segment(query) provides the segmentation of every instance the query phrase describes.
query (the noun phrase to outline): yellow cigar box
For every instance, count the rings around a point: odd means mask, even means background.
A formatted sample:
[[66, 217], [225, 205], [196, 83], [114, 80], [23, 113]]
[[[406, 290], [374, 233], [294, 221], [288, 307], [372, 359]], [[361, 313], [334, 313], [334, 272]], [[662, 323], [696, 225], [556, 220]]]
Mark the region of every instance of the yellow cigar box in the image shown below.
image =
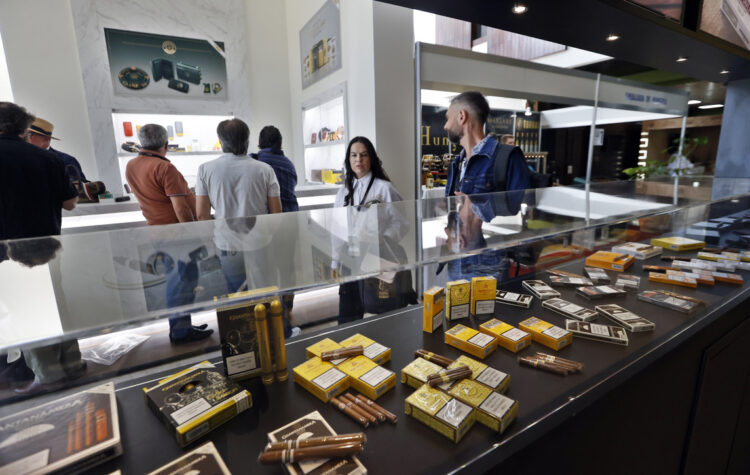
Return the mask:
[[649, 242], [653, 245], [677, 251], [685, 251], [701, 249], [705, 247], [705, 242], [688, 238], [673, 236], [674, 237], [654, 238]]
[[350, 383], [351, 387], [373, 400], [374, 400], [395, 386], [396, 377], [394, 372], [381, 367], [367, 357], [360, 355], [349, 359], [337, 367], [350, 377]]
[[494, 318], [478, 326], [481, 332], [493, 336], [496, 340], [497, 345], [515, 353], [527, 347], [531, 344], [532, 339], [530, 334], [513, 326]]
[[470, 302], [472, 315], [477, 315], [494, 314], [494, 309], [497, 286], [497, 280], [493, 277], [482, 276], [478, 277], [473, 277], [471, 283], [471, 298]]
[[633, 264], [635, 258], [628, 254], [603, 251], [599, 251], [587, 257], [585, 261], [586, 266], [595, 267], [620, 272], [624, 271]]
[[471, 284], [468, 280], [461, 280], [453, 281], [446, 283], [446, 316], [447, 320], [451, 321], [463, 318], [468, 318], [470, 313]]
[[532, 340], [554, 350], [559, 350], [571, 344], [572, 340], [572, 333], [566, 330], [544, 321], [535, 317], [531, 317], [519, 323], [519, 328], [532, 334]]
[[460, 324], [459, 324], [444, 333], [444, 339], [445, 343], [455, 347], [472, 355], [478, 358], [483, 359], [490, 354], [496, 349], [495, 339], [491, 336]]
[[473, 408], [440, 390], [431, 387], [425, 384], [405, 399], [405, 413], [411, 416], [454, 442], [458, 443], [473, 425], [475, 421], [475, 412]]
[[477, 422], [499, 433], [503, 433], [518, 414], [518, 402], [496, 392], [482, 384], [470, 379], [462, 379], [455, 384], [446, 392], [450, 395], [474, 408]]
[[434, 332], [439, 327], [443, 324], [445, 313], [445, 290], [441, 287], [433, 287], [424, 292], [423, 321], [423, 331], [430, 333]]
[[401, 382], [416, 389], [427, 383], [427, 379], [430, 374], [436, 373], [443, 369], [443, 368], [423, 358], [417, 358], [401, 370]]
[[350, 378], [331, 363], [322, 361], [319, 357], [313, 357], [293, 369], [293, 377], [295, 382], [304, 388], [322, 401], [327, 403], [331, 398], [341, 393], [350, 387]]
[[447, 367], [453, 369], [462, 365], [468, 366], [472, 371], [472, 375], [470, 379], [474, 380], [490, 388], [494, 391], [501, 393], [505, 393], [509, 387], [511, 380], [510, 374], [502, 372], [483, 363], [475, 360], [464, 355], [462, 355]]
[[[320, 357], [322, 353], [326, 351], [330, 351], [340, 349], [345, 347], [329, 338], [325, 338], [306, 348], [306, 352], [307, 358]], [[329, 362], [335, 365], [340, 364], [348, 358], [340, 358], [338, 359], [330, 360]]]
[[362, 346], [364, 350], [363, 355], [378, 364], [382, 364], [388, 362], [391, 358], [391, 349], [361, 334], [358, 333], [340, 342], [341, 347]]

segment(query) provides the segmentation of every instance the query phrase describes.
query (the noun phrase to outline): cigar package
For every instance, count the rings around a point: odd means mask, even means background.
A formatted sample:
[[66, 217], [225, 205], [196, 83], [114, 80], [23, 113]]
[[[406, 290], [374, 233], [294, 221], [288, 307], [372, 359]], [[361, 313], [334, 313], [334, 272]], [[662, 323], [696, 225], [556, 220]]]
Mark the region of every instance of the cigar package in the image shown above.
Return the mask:
[[495, 338], [491, 336], [460, 324], [459, 324], [444, 333], [445, 343], [478, 358], [483, 359], [496, 350], [496, 346]]
[[710, 272], [703, 271], [699, 272], [689, 272], [670, 270], [666, 271], [667, 276], [678, 277], [682, 277], [695, 280], [698, 284], [707, 285], [715, 285], [715, 280]]
[[196, 474], [205, 473], [215, 475], [231, 475], [231, 473], [212, 442], [208, 442], [150, 473], [147, 475], [173, 475], [178, 473], [183, 474], [193, 473]]
[[637, 298], [640, 300], [687, 314], [692, 314], [698, 309], [703, 301], [686, 296], [661, 290], [647, 290], [639, 293]]
[[727, 273], [723, 272], [711, 272], [710, 275], [717, 281], [721, 282], [734, 284], [738, 285], [742, 285], [744, 281], [742, 277], [738, 274]]
[[694, 260], [686, 261], [676, 260], [672, 261], [672, 267], [682, 270], [693, 271], [708, 271], [710, 272], [717, 271], [717, 267], [714, 263], [710, 263], [706, 261], [701, 261], [696, 259], [692, 259]]
[[499, 433], [503, 433], [518, 414], [518, 402], [491, 390], [489, 387], [470, 379], [463, 379], [452, 386], [447, 392], [451, 396], [475, 409], [475, 417], [477, 422]]
[[394, 372], [380, 366], [370, 359], [362, 355], [349, 359], [337, 367], [343, 372], [350, 377], [350, 386], [372, 400], [376, 399], [395, 386], [396, 376]]
[[697, 288], [697, 280], [685, 276], [685, 274], [681, 272], [679, 274], [675, 273], [671, 274], [656, 272], [649, 272], [649, 281], [682, 286], [692, 288]]
[[739, 261], [739, 254], [734, 253], [722, 252], [721, 254], [710, 252], [698, 252], [696, 256], [698, 259], [712, 261], [716, 262], [720, 260]]
[[499, 393], [505, 393], [510, 385], [511, 378], [508, 374], [491, 367], [481, 362], [475, 360], [464, 355], [463, 354], [447, 368], [453, 369], [463, 365], [469, 367], [472, 371], [471, 379], [480, 383]]
[[24, 473], [45, 474], [53, 472], [82, 473], [99, 464], [120, 455], [122, 451], [114, 384], [110, 382], [84, 391], [50, 401], [0, 419], [0, 472], [7, 475]]
[[259, 301], [217, 309], [217, 320], [225, 372], [226, 375], [233, 379], [238, 380], [260, 376], [262, 372], [260, 361], [260, 356], [256, 331], [254, 313], [254, 307]]
[[[320, 357], [323, 352], [341, 349], [345, 347], [329, 338], [321, 340], [310, 346], [306, 347], [306, 354], [308, 359], [316, 357], [320, 358]], [[329, 362], [336, 366], [344, 362], [348, 358], [345, 357], [331, 360]]]
[[622, 253], [602, 251], [597, 251], [597, 252], [587, 257], [584, 264], [589, 267], [596, 267], [619, 272], [623, 272], [632, 265], [634, 261], [634, 257], [628, 254]]
[[633, 242], [629, 242], [613, 247], [611, 251], [615, 253], [632, 255], [635, 259], [642, 260], [648, 259], [662, 254], [663, 250], [662, 248], [657, 246], [646, 244]]
[[545, 300], [551, 298], [560, 297], [561, 294], [548, 285], [544, 282], [540, 280], [523, 280], [522, 285], [526, 288], [535, 296], [541, 300]]
[[587, 278], [583, 277], [574, 277], [555, 275], [550, 275], [549, 279], [552, 286], [565, 287], [574, 287], [588, 285], [592, 285], [592, 281]]
[[147, 404], [174, 434], [180, 447], [184, 447], [251, 407], [252, 401], [250, 393], [222, 374], [208, 360], [198, 364], [160, 380], [154, 387], [144, 388], [144, 394]]
[[445, 290], [441, 287], [433, 287], [424, 292], [424, 296], [423, 300], [424, 304], [423, 309], [423, 331], [425, 332], [432, 333], [443, 324], [445, 317]]
[[[342, 458], [316, 459], [304, 460], [284, 465], [285, 471], [291, 475], [321, 474], [336, 475], [365, 475], [367, 471], [365, 467], [356, 456], [352, 455]], [[331, 436], [337, 434], [318, 411], [314, 411], [280, 428], [268, 433], [269, 442], [292, 441], [303, 438]]]
[[673, 236], [674, 237], [655, 238], [651, 239], [650, 244], [675, 251], [686, 251], [702, 249], [705, 247], [705, 243], [706, 242], [683, 237]]
[[473, 425], [475, 421], [475, 412], [472, 407], [438, 389], [423, 385], [405, 399], [405, 413], [411, 416], [454, 442], [458, 443]]
[[640, 285], [640, 277], [630, 274], [619, 274], [614, 286], [619, 287], [625, 290], [638, 290]]
[[594, 284], [607, 284], [611, 282], [611, 280], [607, 273], [602, 269], [594, 267], [584, 267], [585, 272]]
[[599, 286], [594, 286], [580, 287], [575, 290], [577, 294], [590, 300], [603, 299], [603, 298], [625, 296], [626, 291], [616, 286], [610, 286], [603, 285]]
[[572, 340], [572, 334], [566, 330], [544, 321], [536, 317], [531, 317], [519, 323], [519, 328], [532, 334], [532, 340], [554, 350], [559, 350], [571, 344]]
[[401, 382], [416, 389], [427, 383], [427, 377], [432, 374], [436, 373], [443, 369], [443, 368], [423, 358], [417, 358], [401, 370]]
[[340, 342], [343, 347], [347, 347], [361, 345], [364, 349], [363, 355], [378, 364], [383, 364], [387, 362], [391, 359], [391, 348], [384, 346], [365, 336], [358, 333]]
[[473, 277], [471, 283], [471, 314], [476, 315], [494, 314], [495, 296], [497, 288], [497, 281], [495, 277], [482, 276], [477, 277]]
[[622, 327], [616, 326], [612, 326], [572, 320], [566, 320], [566, 329], [576, 336], [583, 338], [626, 346], [628, 345], [628, 339], [626, 331]]
[[312, 357], [293, 369], [293, 375], [294, 381], [316, 397], [325, 403], [329, 402], [331, 397], [334, 397], [346, 390], [350, 387], [350, 378], [342, 371], [331, 363], [322, 361], [319, 357]]
[[468, 318], [470, 313], [471, 289], [471, 283], [463, 279], [461, 280], [447, 282], [446, 287], [446, 320], [451, 321], [463, 318]]
[[589, 321], [597, 317], [597, 312], [593, 310], [585, 308], [571, 302], [557, 298], [547, 300], [542, 303], [542, 306], [568, 318], [570, 318], [581, 321]]
[[[735, 272], [737, 266], [741, 264], [740, 262], [723, 259], [721, 259], [711, 263], [715, 268], [716, 271], [729, 272]], [[701, 260], [697, 259], [691, 259], [690, 263], [701, 262]]]
[[531, 295], [515, 293], [501, 290], [497, 290], [495, 300], [500, 303], [526, 308], [530, 307], [533, 298]]
[[631, 332], [640, 332], [653, 331], [655, 327], [654, 323], [639, 316], [616, 304], [599, 305], [595, 307], [597, 311], [607, 318], [618, 324], [623, 326]]
[[486, 322], [482, 323], [479, 327], [480, 332], [494, 337], [497, 345], [513, 353], [515, 353], [527, 347], [531, 344], [531, 336], [530, 334], [511, 325], [494, 318]]

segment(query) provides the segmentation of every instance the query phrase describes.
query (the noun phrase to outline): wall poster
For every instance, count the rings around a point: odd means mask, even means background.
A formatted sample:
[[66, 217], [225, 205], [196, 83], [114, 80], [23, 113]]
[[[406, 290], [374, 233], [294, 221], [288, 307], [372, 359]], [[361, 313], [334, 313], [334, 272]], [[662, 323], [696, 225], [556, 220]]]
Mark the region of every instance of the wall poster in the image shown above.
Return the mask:
[[327, 0], [323, 6], [316, 12], [300, 31], [300, 53], [302, 80], [303, 89], [336, 71], [342, 67], [341, 50], [341, 33], [339, 4], [338, 0]]
[[130, 96], [182, 97], [225, 101], [227, 97], [227, 76], [224, 43], [220, 42], [104, 28], [111, 76], [115, 94]]
[[702, 5], [700, 25], [700, 30], [744, 48], [750, 49], [750, 0], [703, 0]]

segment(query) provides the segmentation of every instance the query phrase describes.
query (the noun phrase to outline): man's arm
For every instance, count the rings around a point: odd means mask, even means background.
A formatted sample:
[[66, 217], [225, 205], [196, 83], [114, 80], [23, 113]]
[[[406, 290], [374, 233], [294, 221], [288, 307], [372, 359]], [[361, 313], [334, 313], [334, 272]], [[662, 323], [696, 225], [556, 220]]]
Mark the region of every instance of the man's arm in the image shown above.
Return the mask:
[[187, 200], [186, 196], [180, 195], [178, 196], [171, 196], [169, 197], [179, 222], [191, 222], [195, 220], [192, 210]]
[[76, 206], [78, 200], [78, 196], [73, 197], [67, 200], [63, 201], [62, 205], [63, 209], [68, 210], [68, 211], [73, 210]]
[[268, 196], [268, 200], [269, 210], [271, 214], [277, 213], [281, 213], [282, 211], [282, 206], [281, 201], [279, 196]]
[[210, 211], [211, 206], [209, 196], [196, 195], [196, 204], [197, 220], [211, 220], [212, 218]]

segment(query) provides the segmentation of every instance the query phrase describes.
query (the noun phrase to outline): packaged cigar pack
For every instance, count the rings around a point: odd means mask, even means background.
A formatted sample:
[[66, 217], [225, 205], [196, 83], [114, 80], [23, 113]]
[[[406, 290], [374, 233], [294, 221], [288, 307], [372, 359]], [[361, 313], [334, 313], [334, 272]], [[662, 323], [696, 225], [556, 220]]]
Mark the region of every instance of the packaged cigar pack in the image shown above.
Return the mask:
[[423, 331], [425, 332], [432, 333], [443, 324], [445, 316], [445, 290], [441, 287], [433, 287], [424, 292], [424, 296], [423, 300], [424, 304], [423, 309]]
[[185, 474], [191, 473], [194, 474], [231, 475], [231, 473], [213, 443], [214, 442], [208, 442], [165, 465], [149, 473], [148, 475], [164, 475]]
[[584, 276], [567, 271], [560, 269], [547, 269], [546, 271], [548, 274], [574, 278], [584, 278]]
[[446, 284], [446, 320], [451, 321], [463, 318], [468, 318], [470, 313], [471, 289], [471, 284], [468, 280], [460, 279], [462, 280], [451, 281]]
[[742, 277], [738, 274], [714, 271], [709, 274], [717, 281], [721, 282], [734, 284], [738, 285], [742, 285], [744, 281]]
[[497, 286], [497, 281], [495, 277], [482, 276], [477, 277], [473, 277], [471, 283], [471, 314], [476, 315], [494, 314], [495, 297]]
[[675, 251], [686, 251], [702, 249], [705, 247], [705, 242], [693, 239], [683, 237], [673, 236], [674, 237], [655, 238], [651, 239], [650, 244]]
[[[320, 358], [323, 352], [337, 350], [345, 347], [329, 338], [325, 338], [306, 348], [306, 354], [308, 359], [316, 357]], [[329, 362], [336, 366], [344, 362], [348, 358], [346, 357], [330, 360]]]
[[518, 402], [494, 391], [488, 387], [471, 379], [463, 379], [454, 384], [446, 393], [474, 408], [476, 421], [498, 433], [502, 433], [516, 417], [518, 412]]
[[346, 374], [331, 363], [323, 361], [318, 357], [312, 357], [293, 369], [293, 377], [295, 382], [322, 401], [327, 403], [331, 397], [335, 397], [350, 387], [350, 379]]
[[684, 313], [691, 314], [697, 310], [703, 301], [686, 296], [661, 290], [647, 290], [638, 293], [638, 299], [656, 305]]
[[601, 286], [593, 286], [579, 287], [576, 289], [576, 293], [590, 300], [603, 299], [603, 298], [625, 296], [626, 291], [616, 286], [599, 285]]
[[340, 342], [342, 347], [348, 347], [361, 345], [364, 350], [363, 355], [378, 364], [382, 364], [388, 362], [391, 358], [391, 348], [385, 346], [363, 335], [358, 333]]
[[411, 416], [454, 442], [458, 443], [473, 425], [475, 421], [475, 412], [472, 407], [438, 389], [423, 385], [405, 399], [405, 413]]
[[372, 400], [376, 399], [395, 386], [396, 377], [394, 372], [380, 366], [370, 359], [362, 355], [350, 358], [346, 361], [337, 367], [350, 378], [350, 386]]
[[84, 391], [50, 401], [0, 419], [0, 473], [7, 474], [32, 473], [36, 474], [59, 473], [83, 473], [96, 465], [122, 454], [116, 398], [113, 383], [107, 383]]
[[717, 261], [720, 259], [737, 260], [739, 259], [730, 259], [726, 257], [721, 254], [719, 254], [711, 252], [698, 252], [696, 256], [699, 259], [711, 261]]
[[671, 266], [680, 270], [695, 271], [708, 271], [712, 272], [717, 270], [715, 263], [706, 261], [694, 260], [687, 261], [677, 260], [673, 260]]
[[260, 364], [260, 356], [255, 324], [254, 311], [255, 304], [261, 302], [253, 302], [217, 309], [217, 320], [224, 366], [225, 374], [233, 379], [238, 380], [260, 376], [262, 371]]
[[252, 398], [250, 393], [222, 374], [207, 360], [161, 380], [153, 387], [143, 389], [147, 404], [174, 434], [180, 447], [184, 447], [251, 407]]
[[602, 269], [594, 267], [584, 267], [585, 272], [594, 284], [606, 284], [611, 282], [611, 280], [607, 273]]
[[548, 285], [544, 282], [540, 280], [523, 280], [522, 285], [526, 288], [535, 296], [541, 300], [545, 300], [551, 298], [560, 297], [560, 293]]
[[[740, 262], [721, 259], [710, 263], [715, 267], [714, 271], [729, 272], [735, 272], [737, 266], [741, 264]], [[694, 264], [700, 262], [705, 262], [698, 259], [691, 259], [690, 262]]]
[[649, 272], [649, 281], [662, 283], [682, 286], [692, 288], [697, 288], [697, 280], [687, 277], [684, 273], [677, 271], [680, 273], [674, 273], [670, 274], [666, 273], [654, 272]]
[[497, 290], [495, 300], [500, 303], [526, 308], [530, 307], [533, 298], [531, 295], [515, 293], [501, 290]]
[[613, 247], [611, 251], [615, 253], [632, 255], [635, 259], [642, 260], [648, 259], [662, 254], [663, 248], [657, 246], [646, 244], [633, 242], [629, 242]]
[[542, 306], [568, 318], [570, 318], [581, 321], [589, 321], [597, 317], [597, 312], [593, 310], [585, 308], [571, 302], [558, 298], [557, 298], [547, 300], [542, 303]]
[[631, 266], [635, 260], [633, 256], [623, 253], [600, 251], [597, 252], [587, 257], [585, 261], [586, 266], [591, 267], [596, 267], [604, 269], [622, 272]]
[[466, 326], [459, 324], [444, 333], [445, 343], [455, 347], [478, 358], [483, 359], [496, 350], [495, 338]]
[[462, 355], [447, 368], [452, 369], [462, 366], [468, 366], [472, 371], [471, 379], [480, 383], [499, 393], [505, 393], [509, 387], [511, 379], [510, 375], [489, 366], [484, 363], [475, 360], [464, 355]]
[[571, 344], [572, 340], [572, 334], [564, 329], [542, 320], [536, 317], [531, 317], [519, 323], [519, 328], [531, 333], [533, 341], [537, 342], [554, 350], [559, 350]]
[[628, 338], [625, 330], [618, 326], [612, 326], [572, 320], [566, 320], [566, 329], [576, 336], [581, 338], [627, 346], [628, 344]]
[[428, 376], [439, 372], [443, 368], [423, 358], [417, 358], [401, 370], [401, 382], [416, 389], [427, 383]]
[[596, 306], [595, 309], [605, 317], [633, 332], [638, 332], [653, 331], [655, 327], [654, 323], [640, 316], [635, 314], [620, 306], [615, 304], [604, 305]]
[[554, 286], [567, 287], [574, 287], [588, 285], [592, 285], [592, 281], [587, 278], [583, 277], [572, 277], [566, 276], [552, 275], [549, 277], [550, 285]]
[[[286, 472], [291, 475], [323, 474], [332, 475], [365, 475], [367, 471], [365, 467], [356, 456], [352, 455], [342, 458], [318, 459], [310, 459], [284, 465]], [[337, 434], [318, 411], [314, 411], [280, 428], [268, 433], [268, 442], [292, 441], [303, 438], [331, 436]]]
[[510, 351], [515, 353], [527, 347], [531, 344], [531, 336], [530, 334], [511, 325], [494, 318], [486, 322], [482, 323], [479, 327], [479, 331], [495, 338], [497, 345]]
[[678, 271], [672, 270], [667, 270], [666, 272], [667, 276], [678, 277], [682, 277], [695, 280], [698, 284], [707, 285], [715, 285], [715, 280], [711, 274], [707, 271], [693, 272]]

